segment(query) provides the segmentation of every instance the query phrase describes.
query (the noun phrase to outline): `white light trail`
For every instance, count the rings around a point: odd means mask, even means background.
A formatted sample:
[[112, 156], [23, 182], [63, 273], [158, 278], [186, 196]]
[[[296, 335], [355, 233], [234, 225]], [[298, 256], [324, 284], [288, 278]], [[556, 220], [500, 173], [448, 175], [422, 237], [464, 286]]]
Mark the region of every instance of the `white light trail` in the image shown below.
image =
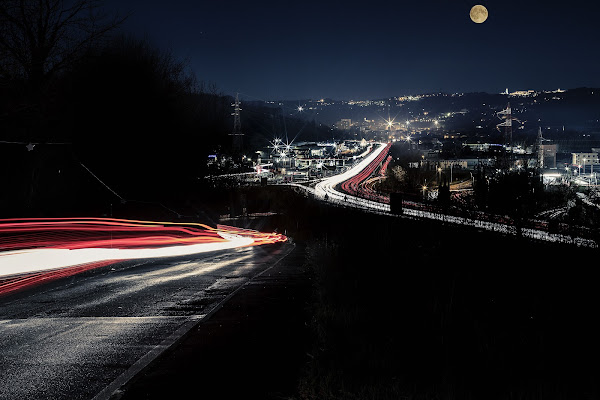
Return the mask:
[[[378, 213], [387, 214], [391, 212], [389, 204], [369, 200], [337, 191], [335, 187], [339, 184], [357, 175], [373, 161], [385, 148], [385, 144], [379, 143], [379, 147], [375, 149], [359, 163], [344, 173], [325, 179], [315, 185], [315, 189], [299, 184], [290, 184], [299, 188], [324, 201], [327, 194], [327, 201], [343, 206], [363, 209]], [[501, 223], [448, 215], [440, 213], [403, 207], [402, 216], [412, 218], [440, 220], [449, 223], [477, 228], [509, 235], [516, 235], [518, 230], [515, 226]], [[578, 246], [595, 248], [599, 246], [594, 240], [551, 233], [542, 230], [527, 228], [522, 228], [519, 234], [532, 239], [561, 243], [572, 243]]]
[[250, 245], [255, 241], [251, 238], [220, 232], [218, 234], [227, 241], [225, 242], [202, 243], [196, 244], [171, 246], [159, 248], [124, 249], [114, 248], [98, 248], [66, 249], [46, 248], [17, 250], [0, 253], [0, 276], [8, 276], [54, 269], [95, 262], [113, 260], [125, 260], [181, 256], [236, 248]]
[[360, 173], [365, 168], [375, 159], [376, 159], [385, 148], [387, 144], [381, 143], [376, 143], [378, 147], [374, 149], [362, 160], [350, 169], [339, 175], [335, 175], [320, 182], [315, 187], [315, 193], [317, 197], [322, 198], [326, 195], [332, 199], [343, 200], [346, 195], [347, 200], [355, 196], [350, 196], [340, 192], [335, 189], [336, 186], [344, 181], [349, 179]]

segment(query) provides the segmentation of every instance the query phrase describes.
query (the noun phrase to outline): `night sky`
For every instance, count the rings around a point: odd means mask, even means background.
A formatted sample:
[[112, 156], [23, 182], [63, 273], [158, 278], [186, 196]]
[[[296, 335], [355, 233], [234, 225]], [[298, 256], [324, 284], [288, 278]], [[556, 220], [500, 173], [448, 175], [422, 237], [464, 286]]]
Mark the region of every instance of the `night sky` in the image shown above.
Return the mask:
[[[122, 15], [132, 13], [121, 29], [140, 37], [146, 37], [159, 48], [172, 50], [177, 57], [186, 59], [199, 80], [214, 84], [224, 94], [241, 93], [245, 98], [267, 100], [332, 98], [337, 100], [368, 99], [432, 92], [495, 92], [533, 89], [544, 90], [600, 86], [600, 53], [598, 49], [600, 2], [580, 1], [455, 0], [389, 1], [336, 1], [326, 0], [270, 1], [106, 0], [105, 7]], [[490, 11], [487, 21], [478, 25], [469, 19], [469, 9], [476, 4], [483, 4]]]

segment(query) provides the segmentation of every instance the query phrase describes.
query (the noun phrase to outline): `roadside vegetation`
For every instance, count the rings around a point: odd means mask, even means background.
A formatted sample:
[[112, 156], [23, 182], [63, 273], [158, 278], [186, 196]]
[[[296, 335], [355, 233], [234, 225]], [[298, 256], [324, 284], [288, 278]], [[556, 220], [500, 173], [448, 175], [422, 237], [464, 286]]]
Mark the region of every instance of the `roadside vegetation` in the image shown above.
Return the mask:
[[[0, 217], [115, 216], [130, 218], [179, 218], [184, 215], [202, 219], [200, 203], [206, 198], [201, 180], [210, 173], [242, 172], [224, 164], [215, 172], [207, 167], [208, 155], [219, 154], [219, 159], [242, 158], [242, 154], [252, 155], [275, 137], [290, 133], [290, 137], [325, 139], [330, 137], [330, 129], [317, 123], [284, 116], [282, 110], [245, 103], [241, 121], [245, 133], [243, 147], [235, 152], [230, 134], [233, 127], [232, 98], [223, 94], [216, 86], [195, 76], [188, 63], [144, 38], [134, 37], [123, 30], [122, 22], [128, 17], [104, 14], [102, 1], [90, 0], [61, 1], [7, 0], [0, 3], [0, 56], [0, 179], [4, 186], [0, 194]], [[230, 163], [240, 166], [239, 159]]]
[[[596, 250], [544, 244], [447, 225], [371, 215], [355, 211], [328, 208], [314, 209], [312, 234], [307, 241], [306, 262], [314, 272], [313, 295], [310, 308], [312, 335], [304, 373], [298, 387], [297, 399], [467, 399], [551, 398], [556, 399], [595, 398], [600, 394], [595, 378], [600, 371], [594, 360], [600, 355], [597, 338], [600, 331], [594, 321], [594, 311], [600, 299], [593, 278], [597, 273], [591, 264], [573, 262], [574, 253], [581, 260], [592, 260]], [[326, 213], [328, 222], [320, 220]]]
[[[578, 198], [577, 192], [585, 193], [593, 202], [597, 196], [593, 190], [564, 182], [559, 184], [546, 185], [542, 182], [538, 171], [528, 168], [502, 173], [497, 172], [496, 168], [488, 167], [477, 168], [472, 171], [457, 167], [451, 171], [447, 168], [438, 170], [436, 165], [422, 162], [420, 152], [406, 148], [404, 144], [396, 144], [392, 149], [393, 161], [389, 164], [385, 178], [377, 184], [376, 189], [384, 193], [402, 193], [404, 199], [440, 206], [447, 211], [450, 207], [463, 212], [481, 211], [500, 216], [507, 216], [519, 224], [526, 219], [546, 220], [553, 228], [560, 224], [575, 226], [582, 226], [591, 231], [596, 232], [600, 226], [600, 208], [586, 205]], [[467, 188], [474, 190], [453, 193], [448, 189]], [[426, 194], [432, 191], [436, 192], [436, 196], [432, 198]]]

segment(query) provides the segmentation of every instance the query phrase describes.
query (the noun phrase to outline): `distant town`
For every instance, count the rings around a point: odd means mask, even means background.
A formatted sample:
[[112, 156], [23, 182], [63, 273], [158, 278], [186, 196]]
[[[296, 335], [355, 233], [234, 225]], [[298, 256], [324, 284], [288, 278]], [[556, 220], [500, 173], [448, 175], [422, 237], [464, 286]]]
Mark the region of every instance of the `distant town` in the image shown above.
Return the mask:
[[[276, 111], [283, 110], [284, 117], [310, 121], [329, 128], [331, 136], [319, 141], [303, 140], [302, 134], [273, 132], [273, 137], [260, 148], [252, 148], [240, 159], [245, 169], [215, 176], [235, 178], [248, 182], [276, 183], [306, 181], [338, 173], [350, 167], [371, 142], [391, 142], [398, 148], [409, 151], [414, 156], [406, 167], [435, 171], [447, 170], [472, 172], [484, 166], [488, 168], [502, 167], [538, 170], [545, 184], [572, 183], [577, 185], [596, 186], [600, 163], [600, 90], [585, 88], [567, 90], [559, 89], [545, 91], [525, 90], [508, 91], [495, 94], [482, 93], [426, 94], [395, 97], [389, 99], [337, 101], [330, 99], [260, 102]], [[215, 167], [231, 161], [227, 155], [209, 154], [208, 163], [216, 171]]]

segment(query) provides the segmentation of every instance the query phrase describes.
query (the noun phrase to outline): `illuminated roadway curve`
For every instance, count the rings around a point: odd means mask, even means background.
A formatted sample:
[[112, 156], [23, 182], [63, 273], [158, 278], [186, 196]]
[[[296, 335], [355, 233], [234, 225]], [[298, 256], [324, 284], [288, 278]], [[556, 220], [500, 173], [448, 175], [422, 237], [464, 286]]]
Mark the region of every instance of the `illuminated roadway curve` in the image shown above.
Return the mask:
[[[320, 200], [341, 206], [361, 209], [372, 212], [390, 215], [390, 204], [371, 200], [339, 191], [336, 187], [346, 181], [354, 178], [366, 168], [373, 167], [372, 163], [378, 163], [377, 160], [388, 147], [383, 143], [377, 143], [371, 152], [366, 155], [361, 161], [345, 172], [321, 180], [313, 187], [295, 183], [287, 184], [300, 189], [304, 192]], [[444, 214], [427, 210], [425, 205], [411, 202], [403, 202], [402, 213], [398, 216], [419, 219], [431, 219], [459, 225], [469, 226], [479, 229], [497, 232], [509, 235], [514, 235], [518, 233], [517, 228], [513, 225], [477, 219]], [[537, 240], [562, 243], [570, 243], [580, 246], [597, 248], [598, 244], [593, 240], [561, 234], [551, 233], [541, 230], [529, 228], [521, 228], [520, 232], [522, 236]]]
[[387, 150], [387, 144], [381, 143], [375, 143], [372, 150], [363, 159], [351, 168], [342, 173], [325, 179], [316, 184], [313, 192], [316, 197], [333, 201], [343, 201], [348, 204], [356, 207], [369, 209], [374, 208], [380, 210], [384, 210], [386, 205], [389, 212], [389, 205], [369, 204], [366, 200], [359, 197], [346, 194], [337, 190], [336, 186], [354, 177], [359, 174], [379, 157], [382, 155], [382, 152]]

